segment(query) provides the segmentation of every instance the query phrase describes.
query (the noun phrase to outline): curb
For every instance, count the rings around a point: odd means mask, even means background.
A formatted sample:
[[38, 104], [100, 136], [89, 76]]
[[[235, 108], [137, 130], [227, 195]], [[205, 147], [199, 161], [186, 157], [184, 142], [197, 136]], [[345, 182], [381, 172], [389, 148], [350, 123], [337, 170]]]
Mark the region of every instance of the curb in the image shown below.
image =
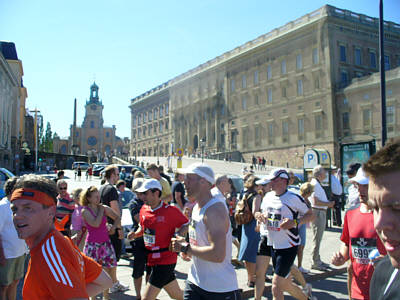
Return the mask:
[[[307, 283], [310, 283], [321, 280], [321, 279], [325, 279], [329, 277], [339, 275], [347, 272], [347, 267], [342, 267], [344, 268], [334, 269], [321, 273], [310, 275], [306, 275], [304, 276]], [[248, 290], [242, 291], [242, 299], [248, 299], [254, 297], [254, 288]], [[270, 283], [267, 287], [266, 285], [264, 291], [264, 296], [267, 296], [266, 293], [270, 293], [272, 285]]]

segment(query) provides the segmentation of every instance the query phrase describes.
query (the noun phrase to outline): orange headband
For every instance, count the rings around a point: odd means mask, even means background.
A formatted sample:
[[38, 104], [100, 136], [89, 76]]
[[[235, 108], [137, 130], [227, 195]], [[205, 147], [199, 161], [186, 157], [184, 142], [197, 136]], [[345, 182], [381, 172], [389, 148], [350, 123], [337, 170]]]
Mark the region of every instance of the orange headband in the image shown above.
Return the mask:
[[43, 192], [34, 189], [24, 188], [20, 188], [13, 191], [11, 199], [11, 202], [15, 200], [22, 199], [24, 199], [34, 201], [42, 204], [48, 206], [55, 206], [55, 200], [47, 194]]

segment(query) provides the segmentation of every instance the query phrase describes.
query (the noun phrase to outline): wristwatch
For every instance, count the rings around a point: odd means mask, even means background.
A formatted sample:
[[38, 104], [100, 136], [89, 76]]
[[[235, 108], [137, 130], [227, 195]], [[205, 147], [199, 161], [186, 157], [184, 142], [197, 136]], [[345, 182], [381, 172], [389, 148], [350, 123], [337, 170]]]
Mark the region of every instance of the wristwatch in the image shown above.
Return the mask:
[[183, 245], [181, 245], [180, 253], [181, 252], [185, 254], [187, 254], [187, 253], [190, 248], [190, 243], [187, 243], [187, 242]]

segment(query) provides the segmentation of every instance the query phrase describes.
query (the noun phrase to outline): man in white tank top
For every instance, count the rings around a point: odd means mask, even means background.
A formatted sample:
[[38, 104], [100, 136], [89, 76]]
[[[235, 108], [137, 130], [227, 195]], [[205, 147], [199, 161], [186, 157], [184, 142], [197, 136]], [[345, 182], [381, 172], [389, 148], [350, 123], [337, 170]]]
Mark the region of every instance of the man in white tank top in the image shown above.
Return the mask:
[[196, 204], [193, 209], [192, 214], [192, 219], [189, 228], [189, 235], [190, 243], [186, 243], [182, 238], [172, 239], [171, 246], [175, 252], [183, 252], [185, 256], [191, 257], [193, 261], [184, 292], [184, 299], [216, 299], [241, 299], [241, 295], [238, 289], [238, 285], [235, 271], [231, 263], [232, 247], [232, 238], [231, 229], [228, 211], [226, 205], [217, 197], [213, 197], [210, 190], [215, 182], [213, 170], [206, 164], [196, 163], [179, 171], [185, 174], [185, 185], [188, 196], [193, 196], [196, 200]]

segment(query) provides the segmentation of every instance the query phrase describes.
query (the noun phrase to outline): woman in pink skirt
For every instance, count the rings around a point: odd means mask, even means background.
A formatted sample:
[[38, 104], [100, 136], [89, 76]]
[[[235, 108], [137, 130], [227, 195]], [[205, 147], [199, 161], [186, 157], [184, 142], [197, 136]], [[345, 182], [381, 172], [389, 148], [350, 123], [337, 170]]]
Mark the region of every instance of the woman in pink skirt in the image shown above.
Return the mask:
[[[106, 272], [110, 274], [111, 268], [116, 266], [117, 264], [115, 252], [109, 238], [109, 234], [115, 232], [115, 228], [120, 227], [120, 217], [109, 207], [100, 203], [100, 195], [98, 190], [96, 187], [92, 186], [81, 193], [81, 203], [83, 207], [82, 212], [82, 216], [87, 228], [88, 233], [86, 239], [83, 253], [92, 258], [97, 262], [102, 265]], [[115, 220], [114, 225], [108, 226], [106, 217], [109, 217]], [[104, 299], [109, 299], [108, 290], [104, 290], [103, 295]]]

